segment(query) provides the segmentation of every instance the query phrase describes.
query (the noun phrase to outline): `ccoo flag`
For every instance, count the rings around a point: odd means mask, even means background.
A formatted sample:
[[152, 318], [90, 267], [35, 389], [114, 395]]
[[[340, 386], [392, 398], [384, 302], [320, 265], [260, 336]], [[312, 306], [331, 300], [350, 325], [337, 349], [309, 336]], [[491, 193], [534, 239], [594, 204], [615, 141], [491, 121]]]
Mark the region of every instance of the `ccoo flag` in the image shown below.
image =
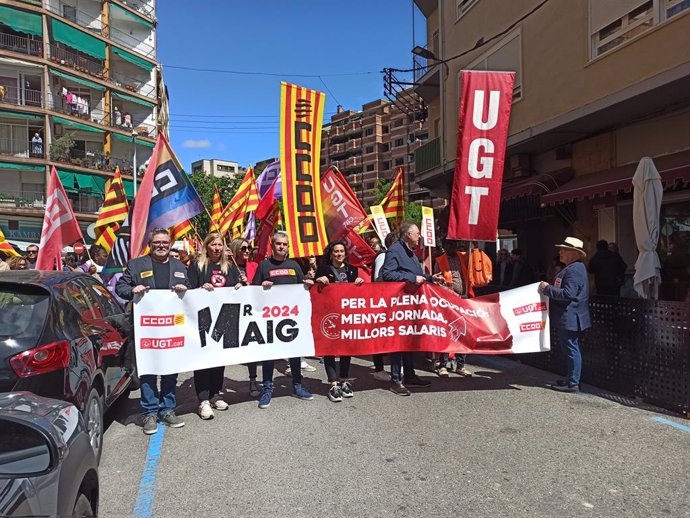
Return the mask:
[[204, 206], [188, 175], [183, 172], [164, 135], [160, 134], [134, 203], [134, 207], [132, 211], [130, 249], [132, 258], [139, 257], [146, 246], [147, 235], [153, 228], [170, 228], [204, 211]]
[[289, 83], [281, 82], [280, 166], [286, 230], [289, 236], [291, 257], [322, 256], [327, 239], [321, 199], [320, 164], [321, 132], [325, 100], [325, 94]]

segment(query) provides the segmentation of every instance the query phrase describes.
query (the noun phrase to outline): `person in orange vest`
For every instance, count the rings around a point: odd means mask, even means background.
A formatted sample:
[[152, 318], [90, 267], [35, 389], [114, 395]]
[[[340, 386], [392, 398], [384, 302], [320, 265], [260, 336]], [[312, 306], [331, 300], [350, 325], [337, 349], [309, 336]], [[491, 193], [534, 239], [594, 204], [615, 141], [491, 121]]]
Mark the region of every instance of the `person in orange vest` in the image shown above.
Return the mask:
[[[446, 238], [441, 242], [445, 253], [436, 258], [434, 266], [434, 273], [442, 273], [445, 282], [445, 286], [459, 296], [462, 296], [465, 291], [467, 280], [467, 258], [466, 253], [462, 254], [458, 252], [459, 241]], [[462, 354], [456, 354], [456, 373], [464, 377], [471, 377], [472, 373], [465, 366], [466, 355]], [[447, 367], [449, 359], [449, 353], [441, 353], [438, 365], [436, 371], [439, 377], [448, 377], [449, 373]]]

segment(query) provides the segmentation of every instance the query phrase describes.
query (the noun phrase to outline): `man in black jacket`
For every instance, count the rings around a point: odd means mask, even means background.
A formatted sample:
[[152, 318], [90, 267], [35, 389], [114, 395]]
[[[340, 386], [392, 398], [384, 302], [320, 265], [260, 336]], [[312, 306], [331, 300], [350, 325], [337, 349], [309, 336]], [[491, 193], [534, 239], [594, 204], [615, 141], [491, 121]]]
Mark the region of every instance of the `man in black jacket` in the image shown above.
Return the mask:
[[621, 287], [624, 281], [624, 277], [627, 266], [619, 254], [611, 251], [606, 240], [601, 240], [596, 243], [596, 252], [589, 261], [588, 272], [594, 275], [595, 285], [596, 291], [598, 295], [619, 296]]
[[[419, 261], [415, 254], [414, 250], [418, 245], [421, 234], [417, 224], [410, 222], [403, 222], [400, 227], [399, 234], [400, 238], [397, 242], [393, 243], [386, 253], [384, 263], [381, 269], [381, 276], [384, 282], [407, 282], [418, 286], [428, 282], [443, 282], [442, 273], [434, 276], [424, 273]], [[409, 396], [410, 392], [405, 385], [421, 387], [429, 386], [430, 383], [418, 377], [414, 372], [413, 357], [413, 352], [391, 353], [391, 391], [398, 395]], [[401, 379], [401, 365], [405, 363], [404, 374], [404, 385]]]
[[[148, 244], [150, 251], [149, 255], [130, 260], [123, 275], [117, 282], [115, 289], [118, 296], [125, 300], [131, 301], [137, 295], [145, 296], [149, 289], [171, 289], [179, 293], [186, 291], [190, 285], [185, 266], [178, 260], [169, 257], [171, 237], [167, 229], [157, 228], [150, 231]], [[157, 421], [159, 419], [171, 428], [178, 428], [184, 426], [184, 421], [175, 415], [176, 399], [175, 394], [177, 374], [161, 375], [161, 387], [158, 391], [156, 375], [140, 375], [141, 404], [143, 409], [143, 432], [148, 435], [156, 433], [158, 429]]]

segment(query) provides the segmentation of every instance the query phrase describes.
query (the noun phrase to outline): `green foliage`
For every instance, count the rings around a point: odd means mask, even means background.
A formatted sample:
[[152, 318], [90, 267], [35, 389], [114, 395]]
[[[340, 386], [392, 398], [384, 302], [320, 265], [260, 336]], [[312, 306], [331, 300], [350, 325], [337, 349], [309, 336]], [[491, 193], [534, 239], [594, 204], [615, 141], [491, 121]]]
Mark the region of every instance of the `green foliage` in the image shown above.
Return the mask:
[[218, 186], [223, 208], [227, 205], [239, 186], [244, 176], [239, 175], [233, 178], [227, 177], [214, 177], [206, 174], [202, 171], [192, 172], [191, 179], [209, 213], [204, 212], [198, 215], [193, 219], [193, 223], [202, 239], [205, 236], [210, 226], [210, 213], [212, 209], [213, 203], [214, 186]]
[[66, 133], [53, 141], [50, 147], [50, 151], [51, 157], [55, 160], [65, 160], [70, 158], [70, 151], [75, 145], [75, 140], [72, 134]]
[[[418, 223], [416, 224], [421, 224], [422, 216], [421, 206], [405, 200], [404, 207], [404, 219]], [[378, 179], [375, 189], [376, 198], [374, 203], [369, 204], [369, 208], [373, 205], [377, 205], [381, 203], [392, 186], [392, 182], [382, 179]]]

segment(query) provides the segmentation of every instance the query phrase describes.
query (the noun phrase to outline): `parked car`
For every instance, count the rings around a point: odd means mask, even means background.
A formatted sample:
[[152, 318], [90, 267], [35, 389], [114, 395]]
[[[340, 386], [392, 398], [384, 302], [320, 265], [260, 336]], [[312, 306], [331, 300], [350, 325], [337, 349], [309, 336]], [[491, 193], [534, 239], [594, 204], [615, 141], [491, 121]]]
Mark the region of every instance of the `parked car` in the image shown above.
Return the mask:
[[0, 392], [28, 391], [41, 396], [64, 400], [73, 404], [83, 413], [97, 461], [101, 456], [103, 431], [103, 417], [105, 410], [126, 392], [135, 375], [134, 362], [124, 358], [130, 354], [131, 321], [119, 304], [99, 281], [83, 273], [26, 270], [0, 273]]
[[20, 517], [33, 516], [61, 516], [90, 517], [97, 516], [99, 495], [98, 464], [83, 417], [75, 406], [63, 401], [40, 397], [24, 391], [0, 395], [0, 516]]

